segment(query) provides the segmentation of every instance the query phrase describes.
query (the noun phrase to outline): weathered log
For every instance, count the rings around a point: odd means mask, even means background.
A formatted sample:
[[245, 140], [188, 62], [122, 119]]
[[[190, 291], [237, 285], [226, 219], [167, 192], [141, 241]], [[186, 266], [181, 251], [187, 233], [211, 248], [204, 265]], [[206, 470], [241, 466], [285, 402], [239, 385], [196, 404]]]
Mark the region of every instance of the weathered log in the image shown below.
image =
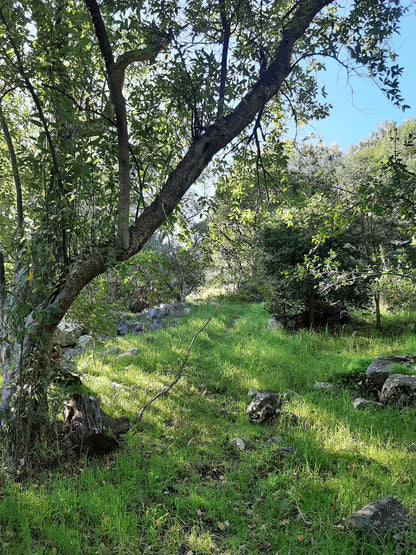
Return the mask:
[[128, 417], [113, 418], [105, 413], [100, 407], [96, 398], [77, 393], [73, 395], [64, 405], [64, 429], [70, 441], [72, 449], [78, 453], [84, 453], [91, 455], [107, 452], [118, 447], [119, 443], [118, 439], [120, 435], [127, 432], [131, 426]]

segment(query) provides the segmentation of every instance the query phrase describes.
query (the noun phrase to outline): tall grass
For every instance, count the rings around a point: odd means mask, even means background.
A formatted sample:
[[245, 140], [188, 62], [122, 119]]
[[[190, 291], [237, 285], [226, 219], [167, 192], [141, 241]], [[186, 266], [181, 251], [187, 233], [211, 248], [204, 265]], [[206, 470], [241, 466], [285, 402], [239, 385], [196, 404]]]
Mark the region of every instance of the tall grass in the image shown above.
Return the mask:
[[[167, 397], [159, 399], [145, 412], [139, 428], [129, 431], [120, 450], [100, 459], [83, 459], [79, 468], [72, 463], [33, 474], [28, 481], [18, 484], [2, 476], [0, 515], [0, 550], [5, 553], [70, 554], [248, 554], [377, 553], [416, 552], [415, 536], [403, 539], [400, 548], [395, 540], [360, 537], [344, 528], [345, 518], [353, 511], [381, 496], [394, 495], [410, 509], [415, 510], [415, 410], [408, 408], [355, 411], [351, 404], [353, 393], [341, 387], [326, 391], [313, 389], [315, 381], [337, 381], [342, 374], [363, 371], [373, 357], [386, 354], [416, 352], [412, 315], [387, 319], [384, 333], [375, 333], [371, 326], [336, 333], [303, 331], [293, 335], [266, 329], [268, 316], [261, 306], [228, 303], [224, 305], [197, 339], [183, 377]], [[193, 335], [212, 313], [212, 304], [195, 305], [189, 316], [184, 316], [177, 326], [136, 337], [117, 338], [97, 346], [77, 360], [84, 384], [99, 397], [103, 409], [115, 416], [126, 415], [132, 418], [157, 390], [172, 381]], [[297, 423], [287, 417], [266, 426], [250, 424], [245, 413], [248, 388], [271, 389], [287, 394], [284, 410], [298, 415]], [[104, 353], [115, 344], [125, 351], [136, 346], [139, 355], [123, 358]], [[242, 437], [247, 444], [244, 452], [235, 451], [229, 441], [234, 437]], [[266, 445], [268, 439], [280, 435], [281, 443]]]

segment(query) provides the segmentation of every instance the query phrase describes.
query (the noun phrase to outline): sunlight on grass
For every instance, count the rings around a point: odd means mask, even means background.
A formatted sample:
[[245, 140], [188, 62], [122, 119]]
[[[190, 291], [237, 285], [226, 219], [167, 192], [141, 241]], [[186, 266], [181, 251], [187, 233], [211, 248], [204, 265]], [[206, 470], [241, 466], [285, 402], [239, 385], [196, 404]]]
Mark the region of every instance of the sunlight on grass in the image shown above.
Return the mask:
[[[168, 396], [157, 400], [145, 413], [139, 428], [128, 432], [119, 451], [95, 460], [82, 458], [79, 463], [48, 470], [19, 485], [3, 477], [3, 499], [0, 507], [1, 547], [6, 552], [93, 554], [156, 553], [164, 554], [207, 553], [233, 555], [239, 553], [393, 553], [394, 546], [369, 539], [364, 541], [342, 527], [347, 515], [375, 498], [394, 495], [411, 509], [416, 510], [415, 451], [416, 422], [414, 408], [354, 410], [351, 404], [354, 393], [340, 386], [327, 392], [314, 389], [315, 381], [338, 381], [341, 375], [365, 371], [372, 357], [390, 353], [416, 352], [416, 339], [409, 326], [401, 325], [402, 333], [394, 337], [394, 318], [387, 335], [375, 334], [370, 327], [336, 333], [303, 331], [293, 335], [266, 329], [268, 316], [261, 306], [226, 303], [197, 340], [182, 377]], [[119, 338], [100, 344], [77, 360], [84, 386], [100, 399], [103, 409], [112, 415], [133, 417], [153, 394], [172, 381], [193, 335], [214, 310], [210, 303], [194, 306], [190, 315], [182, 318], [177, 326], [136, 337]], [[272, 389], [286, 395], [283, 410], [297, 415], [297, 422], [284, 417], [265, 426], [250, 424], [245, 413], [248, 388]], [[138, 353], [124, 358], [105, 353], [115, 345], [125, 352], [134, 347]], [[247, 449], [240, 453], [230, 446], [232, 437], [243, 437]], [[281, 443], [268, 445], [266, 441], [279, 435]], [[56, 404], [63, 396], [55, 388]], [[408, 546], [416, 546], [412, 537], [408, 538]]]

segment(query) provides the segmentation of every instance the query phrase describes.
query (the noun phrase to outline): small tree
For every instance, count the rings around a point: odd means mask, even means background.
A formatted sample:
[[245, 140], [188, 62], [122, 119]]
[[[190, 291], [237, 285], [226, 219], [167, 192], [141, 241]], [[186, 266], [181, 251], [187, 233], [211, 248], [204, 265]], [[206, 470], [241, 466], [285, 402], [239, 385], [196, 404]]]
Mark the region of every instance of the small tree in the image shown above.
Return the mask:
[[343, 48], [351, 62], [364, 66], [372, 77], [379, 80], [396, 102], [402, 102], [395, 78], [401, 72], [386, 44], [404, 10], [399, 0], [362, 0], [345, 4], [347, 11], [337, 10], [338, 3], [327, 0], [261, 2], [145, 1], [130, 5], [118, 0], [99, 4], [96, 0], [2, 2], [0, 8], [0, 31], [2, 38], [0, 91], [1, 121], [4, 140], [0, 148], [8, 153], [10, 162], [4, 187], [14, 190], [15, 208], [8, 213], [13, 217], [14, 234], [2, 234], [0, 287], [3, 375], [0, 410], [10, 430], [16, 459], [28, 456], [33, 438], [47, 435], [47, 388], [49, 380], [49, 355], [52, 333], [80, 292], [93, 278], [138, 253], [213, 159], [260, 118], [266, 106], [283, 93], [300, 95], [314, 87], [314, 67], [302, 68], [299, 61], [328, 55], [337, 57]]

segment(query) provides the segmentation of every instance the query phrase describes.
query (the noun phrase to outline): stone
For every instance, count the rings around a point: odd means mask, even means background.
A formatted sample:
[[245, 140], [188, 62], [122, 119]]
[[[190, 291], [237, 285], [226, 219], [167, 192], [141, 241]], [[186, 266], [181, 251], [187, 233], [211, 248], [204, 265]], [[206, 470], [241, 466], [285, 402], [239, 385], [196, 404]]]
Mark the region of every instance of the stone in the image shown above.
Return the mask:
[[231, 445], [236, 449], [241, 451], [245, 451], [245, 447], [246, 448], [244, 440], [238, 437], [231, 439]]
[[409, 525], [409, 510], [395, 499], [391, 497], [385, 497], [368, 504], [348, 517], [346, 521], [346, 527], [355, 530], [372, 533], [376, 535], [382, 535], [391, 532], [397, 532], [405, 530]]
[[365, 398], [357, 398], [352, 401], [353, 408], [359, 410], [363, 410], [369, 406], [374, 407], [378, 407], [379, 408], [383, 406], [382, 404], [374, 401], [363, 399]]
[[267, 324], [267, 328], [273, 330], [283, 330], [285, 327], [283, 323], [279, 320], [274, 317], [270, 317]]
[[276, 417], [280, 412], [279, 410], [282, 404], [282, 400], [276, 391], [266, 390], [257, 393], [247, 408], [246, 413], [252, 422], [260, 423], [269, 421]]
[[281, 436], [275, 436], [271, 438], [266, 442], [266, 445], [269, 445], [280, 444], [283, 440]]
[[149, 309], [146, 314], [146, 319], [150, 322], [152, 322], [157, 319], [158, 320], [160, 320], [163, 316], [163, 311], [159, 308], [151, 308], [153, 309]]
[[128, 332], [128, 328], [127, 321], [123, 318], [117, 322], [116, 328], [117, 336], [125, 336]]
[[408, 367], [413, 363], [415, 363], [415, 355], [390, 355], [378, 357], [371, 362], [366, 371], [366, 376], [371, 380], [374, 385], [382, 386], [386, 379], [393, 373], [397, 373], [397, 369], [391, 368], [391, 364], [400, 364]]
[[132, 356], [137, 356], [139, 352], [137, 348], [132, 348], [127, 351], [121, 354], [117, 357], [118, 359], [121, 358]]
[[106, 356], [107, 355], [111, 354], [113, 355], [117, 355], [121, 353], [121, 349], [119, 347], [115, 346], [115, 347], [110, 348], [105, 351]]
[[53, 335], [53, 344], [58, 346], [65, 347], [71, 346], [76, 344], [78, 339], [82, 336], [84, 331], [82, 327], [76, 324], [67, 322], [61, 322], [58, 326]]
[[400, 401], [404, 403], [413, 405], [416, 404], [416, 375], [393, 374], [385, 380], [381, 393], [380, 399], [383, 403], [396, 402]]
[[163, 327], [162, 321], [160, 318], [156, 318], [152, 320], [148, 327], [149, 331], [154, 331]]
[[313, 387], [315, 388], [313, 389], [324, 390], [330, 390], [335, 388], [334, 384], [332, 384], [324, 382], [316, 382]]
[[255, 397], [259, 392], [257, 389], [251, 388], [250, 388], [247, 394], [248, 397], [251, 398]]
[[89, 335], [82, 335], [78, 340], [76, 345], [76, 349], [75, 349], [77, 354], [84, 354], [87, 348], [90, 344], [93, 338]]

